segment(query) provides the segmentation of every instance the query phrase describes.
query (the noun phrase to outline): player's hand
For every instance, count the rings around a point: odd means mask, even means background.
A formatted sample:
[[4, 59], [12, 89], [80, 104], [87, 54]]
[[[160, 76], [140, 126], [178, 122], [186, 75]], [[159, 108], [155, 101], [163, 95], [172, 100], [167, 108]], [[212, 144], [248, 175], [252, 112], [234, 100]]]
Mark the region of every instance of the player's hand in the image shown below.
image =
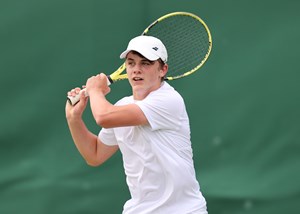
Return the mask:
[[90, 77], [87, 81], [86, 84], [86, 89], [88, 94], [91, 94], [92, 92], [101, 93], [105, 95], [107, 95], [110, 91], [110, 87], [108, 87], [107, 80], [107, 78], [105, 74], [102, 73], [95, 76]]
[[68, 118], [74, 118], [78, 117], [81, 118], [84, 111], [87, 105], [88, 97], [85, 96], [84, 92], [82, 93], [81, 89], [78, 87], [73, 89], [66, 94], [69, 96], [75, 96], [78, 94], [80, 94], [80, 98], [79, 102], [75, 105], [73, 106], [67, 101], [65, 108], [66, 116]]

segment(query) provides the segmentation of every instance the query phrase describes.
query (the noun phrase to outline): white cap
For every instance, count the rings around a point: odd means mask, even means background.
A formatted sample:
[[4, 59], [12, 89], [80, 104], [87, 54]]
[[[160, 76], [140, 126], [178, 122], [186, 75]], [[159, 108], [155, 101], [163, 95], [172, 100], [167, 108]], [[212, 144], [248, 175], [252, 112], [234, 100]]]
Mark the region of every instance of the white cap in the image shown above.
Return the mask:
[[152, 36], [148, 36], [142, 35], [143, 36], [138, 36], [134, 38], [130, 41], [126, 50], [122, 53], [121, 52], [120, 58], [122, 59], [126, 58], [127, 54], [131, 51], [135, 51], [139, 53], [149, 60], [154, 61], [160, 58], [163, 62], [167, 62], [168, 54], [167, 56], [167, 51], [163, 43], [157, 38]]

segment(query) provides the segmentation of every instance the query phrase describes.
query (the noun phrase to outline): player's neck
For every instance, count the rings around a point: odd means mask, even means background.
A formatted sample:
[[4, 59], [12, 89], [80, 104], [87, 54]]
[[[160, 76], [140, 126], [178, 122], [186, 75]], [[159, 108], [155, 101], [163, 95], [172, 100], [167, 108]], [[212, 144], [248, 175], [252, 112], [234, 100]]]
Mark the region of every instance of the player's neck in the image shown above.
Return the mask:
[[132, 88], [133, 96], [134, 100], [142, 100], [146, 98], [151, 92], [155, 91], [161, 87], [162, 83], [159, 84], [154, 87], [148, 88], [138, 87], [134, 87]]
[[133, 92], [133, 96], [134, 100], [142, 100], [146, 98], [151, 92], [151, 91], [136, 90], [134, 91]]

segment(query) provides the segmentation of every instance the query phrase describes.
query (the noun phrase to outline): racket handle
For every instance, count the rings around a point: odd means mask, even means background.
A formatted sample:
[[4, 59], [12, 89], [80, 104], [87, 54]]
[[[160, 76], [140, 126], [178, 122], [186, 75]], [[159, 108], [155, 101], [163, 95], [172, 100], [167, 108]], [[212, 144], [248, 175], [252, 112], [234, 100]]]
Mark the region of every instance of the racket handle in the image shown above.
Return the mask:
[[79, 102], [81, 93], [84, 93], [87, 98], [88, 95], [86, 90], [85, 88], [83, 89], [75, 96], [67, 96], [67, 99], [69, 103], [73, 106]]
[[[67, 99], [69, 103], [73, 106], [77, 104], [78, 103], [80, 99], [80, 95], [83, 93], [84, 93], [86, 98], [88, 95], [88, 94], [85, 88], [83, 89], [75, 96], [67, 96]], [[111, 81], [109, 76], [107, 79], [107, 84], [108, 86], [112, 83], [112, 79]]]

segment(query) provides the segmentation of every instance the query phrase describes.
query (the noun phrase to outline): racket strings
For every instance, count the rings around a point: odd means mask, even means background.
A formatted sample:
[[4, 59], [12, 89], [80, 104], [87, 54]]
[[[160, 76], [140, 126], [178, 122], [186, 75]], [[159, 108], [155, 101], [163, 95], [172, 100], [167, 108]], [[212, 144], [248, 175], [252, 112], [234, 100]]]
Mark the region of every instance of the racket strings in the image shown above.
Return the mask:
[[167, 49], [168, 53], [168, 62], [167, 62], [169, 66], [168, 77], [178, 78], [187, 73], [193, 71], [196, 67], [201, 65], [202, 61], [206, 58], [209, 50], [210, 45], [209, 40], [209, 35], [204, 25], [197, 19], [193, 17], [184, 15], [178, 16], [172, 16], [162, 20], [148, 31], [147, 35], [151, 35], [159, 38], [165, 45]]

